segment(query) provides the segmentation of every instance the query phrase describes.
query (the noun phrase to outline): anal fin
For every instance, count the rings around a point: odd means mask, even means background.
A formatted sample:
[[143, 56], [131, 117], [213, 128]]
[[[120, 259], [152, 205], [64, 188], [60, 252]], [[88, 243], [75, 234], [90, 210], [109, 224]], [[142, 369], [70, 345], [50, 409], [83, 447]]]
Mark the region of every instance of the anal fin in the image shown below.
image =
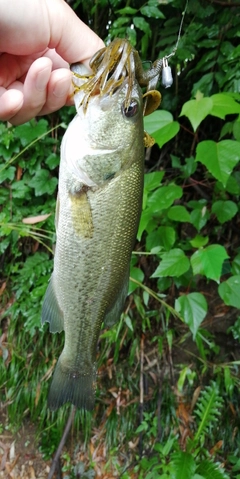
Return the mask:
[[128, 292], [129, 276], [129, 272], [128, 270], [126, 276], [124, 279], [122, 286], [122, 288], [115, 302], [112, 307], [107, 313], [104, 319], [104, 326], [106, 327], [110, 327], [112, 326], [119, 321], [121, 313], [123, 312], [124, 305]]
[[51, 333], [60, 332], [64, 330], [64, 318], [63, 313], [58, 303], [54, 289], [53, 284], [53, 276], [52, 276], [48, 285], [45, 295], [42, 308], [42, 324], [48, 321], [50, 325], [49, 328]]

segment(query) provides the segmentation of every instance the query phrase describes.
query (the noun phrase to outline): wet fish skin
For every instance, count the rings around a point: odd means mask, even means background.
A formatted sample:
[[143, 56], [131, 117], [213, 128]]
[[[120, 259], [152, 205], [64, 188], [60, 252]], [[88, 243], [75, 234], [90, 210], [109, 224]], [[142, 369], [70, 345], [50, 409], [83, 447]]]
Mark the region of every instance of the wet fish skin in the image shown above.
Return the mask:
[[90, 98], [86, 113], [79, 107], [80, 101], [78, 94], [74, 95], [78, 113], [69, 126], [62, 141], [56, 221], [57, 240], [54, 261], [54, 269], [43, 304], [42, 322], [50, 322], [50, 331], [55, 332], [65, 331], [65, 343], [63, 351], [56, 366], [49, 394], [48, 405], [54, 411], [66, 402], [70, 402], [78, 407], [90, 410], [94, 407], [96, 376], [96, 350], [102, 321], [107, 327], [119, 319], [127, 295], [130, 259], [136, 236], [140, 216], [142, 200], [144, 161], [142, 95], [138, 82], [134, 82], [132, 90], [131, 112], [123, 109], [128, 88], [128, 78], [112, 96], [95, 95]]

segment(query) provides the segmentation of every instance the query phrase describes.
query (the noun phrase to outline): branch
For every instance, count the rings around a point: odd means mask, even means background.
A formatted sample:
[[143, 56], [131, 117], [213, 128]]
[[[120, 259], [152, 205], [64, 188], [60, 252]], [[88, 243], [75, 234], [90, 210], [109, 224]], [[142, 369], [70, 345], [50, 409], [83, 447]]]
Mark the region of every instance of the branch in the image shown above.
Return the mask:
[[52, 463], [47, 479], [52, 479], [54, 473], [61, 454], [62, 450], [64, 446], [74, 418], [76, 412], [76, 408], [77, 407], [73, 406], [66, 425], [60, 442], [54, 457]]
[[231, 7], [239, 7], [240, 5], [240, 3], [232, 3], [226, 2], [219, 0], [208, 0], [209, 3], [214, 3], [218, 4], [222, 6]]

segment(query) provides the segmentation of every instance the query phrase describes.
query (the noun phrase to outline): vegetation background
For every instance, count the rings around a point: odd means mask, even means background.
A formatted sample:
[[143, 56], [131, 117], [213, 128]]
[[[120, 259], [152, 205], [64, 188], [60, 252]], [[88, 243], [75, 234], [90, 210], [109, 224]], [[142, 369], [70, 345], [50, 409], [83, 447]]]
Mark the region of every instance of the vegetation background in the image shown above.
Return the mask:
[[[131, 278], [125, 310], [119, 323], [110, 330], [102, 330], [98, 351], [99, 373], [96, 406], [93, 414], [76, 414], [71, 440], [62, 457], [64, 478], [92, 477], [203, 479], [240, 478], [240, 413], [239, 409], [240, 361], [240, 245], [239, 241], [240, 143], [240, 3], [236, 1], [202, 0], [189, 0], [177, 52], [169, 59], [174, 79], [173, 86], [165, 91], [160, 85], [162, 103], [158, 111], [145, 119], [145, 129], [156, 139], [156, 144], [146, 152], [143, 210], [135, 250], [132, 256]], [[47, 460], [57, 447], [69, 412], [69, 404], [54, 414], [47, 411], [46, 400], [50, 378], [63, 344], [63, 335], [52, 335], [40, 326], [41, 304], [52, 269], [52, 245], [54, 241], [54, 213], [58, 179], [59, 150], [62, 136], [74, 114], [74, 108], [66, 108], [57, 113], [16, 127], [0, 124], [0, 277], [1, 321], [0, 356], [1, 432], [16, 432], [22, 424], [35, 423], [38, 432], [36, 443]], [[127, 37], [139, 52], [142, 61], [153, 61], [172, 52], [176, 44], [185, 0], [134, 0], [130, 1], [112, 0], [84, 1], [69, 2], [79, 16], [107, 42], [116, 37]]]

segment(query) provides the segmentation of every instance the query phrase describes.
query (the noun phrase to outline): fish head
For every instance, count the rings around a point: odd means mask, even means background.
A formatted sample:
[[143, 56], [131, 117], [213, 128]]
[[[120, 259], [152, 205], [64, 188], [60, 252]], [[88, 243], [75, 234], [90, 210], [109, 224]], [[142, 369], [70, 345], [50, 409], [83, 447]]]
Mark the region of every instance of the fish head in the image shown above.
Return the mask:
[[120, 86], [112, 94], [104, 95], [96, 92], [88, 98], [87, 108], [83, 108], [82, 102], [83, 98], [83, 91], [76, 92], [74, 98], [77, 114], [66, 131], [62, 145], [62, 157], [69, 172], [73, 174], [76, 180], [89, 187], [97, 187], [103, 185], [117, 175], [124, 169], [130, 167], [139, 157], [143, 158], [144, 146], [143, 111], [142, 91], [136, 80], [132, 85], [130, 101], [126, 104], [127, 94], [129, 90], [128, 77], [126, 77]]

